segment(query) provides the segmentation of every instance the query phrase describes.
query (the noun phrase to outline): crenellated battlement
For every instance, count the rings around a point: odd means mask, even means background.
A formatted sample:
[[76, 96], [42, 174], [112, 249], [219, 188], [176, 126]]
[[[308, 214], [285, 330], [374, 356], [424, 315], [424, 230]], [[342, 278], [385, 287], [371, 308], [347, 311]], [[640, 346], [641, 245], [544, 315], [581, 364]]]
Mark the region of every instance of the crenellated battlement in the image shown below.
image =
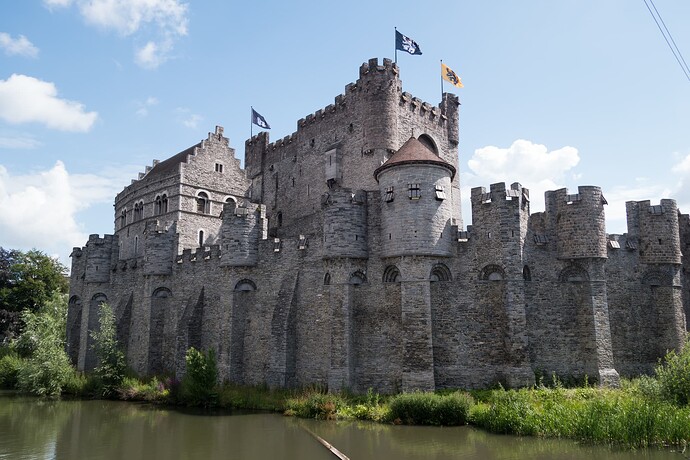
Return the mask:
[[[506, 188], [506, 183], [496, 183], [490, 185], [489, 193], [484, 186], [476, 187], [471, 189], [471, 202], [474, 210], [474, 206], [485, 205], [495, 203], [511, 202], [511, 205], [521, 207], [525, 204], [529, 203], [529, 189], [523, 187], [518, 183], [511, 184], [510, 188]], [[529, 213], [529, 208], [524, 209]]]

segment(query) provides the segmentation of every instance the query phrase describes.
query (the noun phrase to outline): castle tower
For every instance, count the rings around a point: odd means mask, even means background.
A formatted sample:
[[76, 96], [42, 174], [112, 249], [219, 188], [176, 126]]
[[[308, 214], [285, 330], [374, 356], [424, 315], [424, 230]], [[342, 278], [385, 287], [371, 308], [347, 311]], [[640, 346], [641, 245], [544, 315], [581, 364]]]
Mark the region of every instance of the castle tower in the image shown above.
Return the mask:
[[611, 334], [609, 319], [605, 267], [607, 256], [607, 238], [605, 228], [605, 217], [603, 207], [606, 201], [599, 186], [579, 186], [577, 194], [569, 194], [567, 189], [546, 192], [545, 197], [546, 219], [551, 234], [555, 235], [557, 256], [562, 262], [563, 266], [559, 276], [559, 281], [567, 293], [563, 298], [565, 303], [575, 303], [575, 317], [569, 319], [577, 329], [577, 335], [580, 339], [578, 351], [580, 363], [570, 363], [575, 367], [573, 373], [581, 373], [591, 376], [596, 376], [600, 384], [618, 385], [619, 374], [614, 368]]
[[451, 182], [455, 175], [455, 167], [434, 154], [430, 149], [413, 136], [386, 162], [374, 171], [374, 178], [378, 181], [381, 198], [381, 257], [392, 258], [400, 272], [403, 354], [402, 390], [406, 391], [415, 389], [428, 390], [435, 389], [432, 335], [431, 298], [429, 274], [435, 258], [451, 256], [455, 241], [452, 224]]
[[649, 307], [656, 311], [656, 324], [648, 324], [646, 329], [649, 333], [649, 343], [654, 343], [660, 357], [667, 350], [674, 349], [678, 350], [683, 347], [685, 336], [685, 313], [683, 307], [681, 273], [682, 261], [679, 214], [675, 200], [662, 199], [659, 205], [651, 205], [650, 201], [626, 202], [628, 229], [628, 239], [636, 243], [642, 268], [642, 283], [646, 290], [651, 290]]
[[174, 224], [169, 228], [165, 228], [161, 226], [158, 220], [154, 220], [146, 222], [144, 253], [144, 275], [170, 275], [172, 272], [172, 265], [177, 246], [176, 224]]
[[481, 288], [495, 295], [485, 295], [477, 302], [487, 302], [491, 299], [496, 299], [503, 304], [494, 306], [496, 310], [505, 312], [505, 324], [496, 328], [503, 331], [504, 354], [506, 358], [506, 368], [503, 372], [510, 386], [526, 386], [534, 383], [534, 373], [529, 363], [526, 322], [526, 289], [524, 248], [530, 214], [529, 199], [529, 190], [514, 182], [507, 190], [505, 183], [491, 184], [489, 193], [483, 186], [471, 189], [472, 219], [472, 230], [473, 240], [481, 281], [501, 281], [493, 283], [484, 283]]
[[382, 199], [381, 208], [381, 253], [382, 257], [409, 256], [450, 256], [455, 236], [451, 234], [452, 218], [452, 205], [449, 198], [451, 183], [456, 171], [454, 167], [437, 156], [413, 136], [386, 162], [374, 171], [374, 176], [378, 183]]
[[243, 206], [237, 206], [233, 200], [224, 205], [222, 217], [221, 234], [221, 266], [254, 266], [258, 263], [259, 241], [263, 236], [263, 206], [252, 203], [247, 203]]
[[367, 194], [363, 191], [354, 192], [350, 190], [337, 187], [331, 189], [322, 196], [322, 207], [324, 211], [324, 220], [323, 229], [324, 241], [323, 258], [345, 257], [360, 258], [368, 258], [367, 227]]

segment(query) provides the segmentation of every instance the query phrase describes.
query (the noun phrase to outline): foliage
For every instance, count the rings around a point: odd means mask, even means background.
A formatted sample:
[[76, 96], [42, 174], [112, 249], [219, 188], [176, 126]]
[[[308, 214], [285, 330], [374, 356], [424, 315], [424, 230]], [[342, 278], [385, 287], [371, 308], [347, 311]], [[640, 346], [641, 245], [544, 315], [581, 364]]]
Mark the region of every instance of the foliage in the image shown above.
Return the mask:
[[223, 407], [236, 409], [261, 410], [283, 412], [286, 407], [286, 401], [294, 395], [294, 391], [285, 389], [277, 388], [273, 389], [266, 386], [252, 386], [238, 385], [226, 382], [219, 387], [219, 405]]
[[172, 383], [170, 379], [163, 381], [154, 376], [149, 382], [143, 382], [133, 377], [125, 377], [117, 390], [118, 397], [122, 400], [132, 400], [152, 402], [164, 402], [169, 400], [170, 394], [170, 387]]
[[0, 246], [0, 339], [4, 336], [12, 337], [19, 333], [21, 316], [12, 313], [27, 311], [36, 312], [49, 300], [54, 292], [67, 293], [69, 283], [66, 277], [66, 268], [57, 260], [35, 249], [25, 252], [14, 250], [6, 250]]
[[439, 425], [446, 426], [466, 424], [469, 411], [474, 402], [472, 397], [466, 393], [457, 391], [452, 393], [443, 395], [432, 393], [417, 392], [400, 394], [392, 398], [390, 402], [390, 417], [397, 423], [421, 425]]
[[482, 400], [470, 410], [470, 423], [496, 433], [556, 437], [568, 437], [595, 443], [616, 444], [634, 448], [668, 444], [685, 445], [690, 439], [690, 407], [679, 408], [657, 398], [642, 396], [641, 391], [648, 391], [649, 381], [626, 383], [623, 389], [586, 388], [570, 389], [537, 387], [532, 389], [510, 390], [506, 391], [502, 389], [482, 393]]
[[0, 354], [0, 389], [15, 389], [17, 386], [18, 373], [23, 363], [21, 358], [13, 351], [6, 347], [2, 347], [9, 350]]
[[690, 402], [690, 341], [686, 341], [683, 349], [679, 352], [672, 351], [668, 352], [664, 359], [656, 368], [656, 376], [660, 386], [661, 395], [667, 400], [673, 403], [681, 405], [688, 405]]
[[118, 344], [117, 337], [115, 317], [111, 307], [106, 303], [101, 303], [99, 310], [99, 330], [90, 332], [94, 341], [93, 348], [99, 360], [99, 364], [94, 370], [95, 375], [101, 383], [102, 387], [102, 395], [108, 397], [113, 395], [125, 376], [126, 366], [125, 356]]
[[328, 393], [324, 392], [319, 389], [309, 389], [297, 397], [289, 398], [286, 402], [286, 415], [292, 415], [304, 418], [309, 418], [323, 420], [334, 420], [338, 418], [338, 412], [345, 408], [346, 403], [342, 395], [334, 393]]
[[68, 357], [65, 351], [65, 329], [67, 310], [66, 295], [56, 293], [35, 313], [26, 309], [22, 314], [22, 318], [25, 324], [25, 329], [19, 339], [19, 343], [24, 343], [30, 351], [29, 355], [20, 368], [18, 374], [18, 389], [41, 396], [58, 396], [61, 392], [63, 384], [73, 371]]
[[216, 386], [218, 375], [215, 352], [212, 348], [205, 354], [192, 347], [186, 352], [186, 373], [182, 381], [182, 397], [185, 402], [190, 405], [199, 405], [207, 407], [214, 405], [217, 401]]

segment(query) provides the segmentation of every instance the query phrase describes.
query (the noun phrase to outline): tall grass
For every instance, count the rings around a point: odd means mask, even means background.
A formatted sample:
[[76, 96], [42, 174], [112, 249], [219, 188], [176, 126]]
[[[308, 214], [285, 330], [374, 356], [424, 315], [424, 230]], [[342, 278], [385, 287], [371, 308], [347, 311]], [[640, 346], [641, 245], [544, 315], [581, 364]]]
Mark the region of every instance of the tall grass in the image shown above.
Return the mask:
[[567, 389], [536, 388], [517, 390], [497, 390], [483, 394], [484, 400], [471, 409], [469, 419], [472, 424], [492, 432], [509, 434], [572, 438], [594, 443], [615, 444], [635, 448], [659, 445], [684, 445], [690, 442], [690, 408], [677, 406], [662, 400], [643, 397], [631, 388], [620, 390], [593, 388]]

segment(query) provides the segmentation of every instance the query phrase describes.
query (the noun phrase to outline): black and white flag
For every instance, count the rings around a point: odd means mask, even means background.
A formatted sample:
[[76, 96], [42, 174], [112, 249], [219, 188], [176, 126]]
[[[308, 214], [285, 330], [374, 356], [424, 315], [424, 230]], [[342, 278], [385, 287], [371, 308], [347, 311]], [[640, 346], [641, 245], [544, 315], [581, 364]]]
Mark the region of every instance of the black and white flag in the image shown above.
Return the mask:
[[252, 108], [252, 123], [262, 128], [266, 129], [270, 129], [270, 126], [262, 115], [257, 112]]
[[406, 52], [413, 55], [420, 55], [422, 54], [421, 50], [416, 42], [410, 38], [404, 35], [396, 30], [396, 49]]

